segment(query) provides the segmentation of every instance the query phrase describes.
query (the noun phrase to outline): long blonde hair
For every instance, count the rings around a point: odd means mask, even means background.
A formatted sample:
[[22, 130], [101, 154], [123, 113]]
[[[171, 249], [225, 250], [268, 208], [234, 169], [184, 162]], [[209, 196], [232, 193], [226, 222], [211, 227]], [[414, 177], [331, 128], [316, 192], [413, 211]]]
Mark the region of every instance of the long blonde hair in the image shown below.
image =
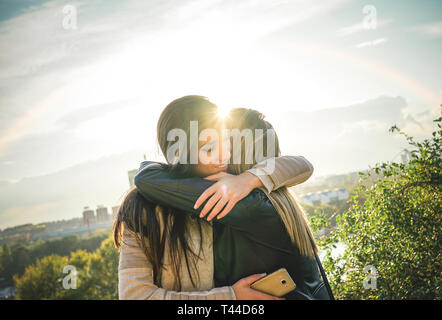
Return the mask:
[[279, 189], [274, 191], [267, 195], [277, 211], [282, 220], [291, 240], [299, 249], [301, 254], [314, 258], [314, 251], [318, 252], [318, 248], [315, 241], [304, 210], [290, 189], [286, 187], [282, 187]]
[[[286, 187], [281, 187], [267, 195], [278, 213], [289, 235], [292, 242], [299, 250], [301, 254], [314, 258], [314, 251], [318, 252], [318, 248], [315, 241], [304, 210], [291, 190]], [[231, 110], [229, 114], [229, 128], [242, 130], [246, 128], [252, 130], [254, 144], [247, 146], [254, 149], [259, 139], [263, 139], [262, 143], [264, 152], [267, 148], [267, 133], [269, 129], [274, 129], [268, 121], [264, 120], [264, 115], [256, 110], [243, 108], [237, 108]], [[233, 174], [239, 174], [251, 168], [262, 159], [256, 159], [254, 150], [246, 150], [246, 138], [241, 135], [241, 161], [239, 164], [235, 163], [229, 165], [229, 172]], [[275, 156], [280, 156], [279, 141], [275, 132], [274, 146]], [[253, 163], [248, 164], [246, 160], [246, 154], [253, 154]], [[259, 136], [255, 134], [255, 129], [262, 129], [263, 134]], [[270, 156], [263, 153], [264, 158]]]

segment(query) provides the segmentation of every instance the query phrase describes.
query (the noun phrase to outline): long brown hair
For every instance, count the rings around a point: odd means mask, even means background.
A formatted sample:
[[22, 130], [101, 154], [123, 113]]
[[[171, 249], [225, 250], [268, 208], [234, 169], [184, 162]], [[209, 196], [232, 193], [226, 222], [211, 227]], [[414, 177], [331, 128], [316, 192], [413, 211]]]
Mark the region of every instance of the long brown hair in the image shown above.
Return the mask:
[[[314, 258], [314, 250], [318, 251], [317, 247], [304, 210], [290, 189], [286, 187], [282, 187], [267, 195], [277, 211], [288, 233], [293, 244], [297, 246], [301, 254]], [[253, 138], [253, 143], [246, 146], [246, 138], [241, 136], [241, 163], [233, 163], [229, 165], [228, 171], [233, 174], [239, 174], [251, 168], [257, 163], [263, 159], [256, 159], [257, 152], [255, 148], [262, 138], [262, 147], [266, 152], [269, 133], [269, 130], [273, 130], [272, 125], [264, 119], [264, 115], [256, 110], [244, 108], [235, 108], [230, 111], [228, 120], [230, 129], [240, 129], [238, 130], [248, 129], [252, 130]], [[274, 141], [273, 140], [275, 154], [270, 155], [262, 153], [264, 157], [280, 156], [279, 141], [275, 131], [273, 131]], [[248, 164], [245, 158], [246, 153], [253, 154], [253, 162]], [[255, 134], [255, 129], [261, 129], [263, 134], [259, 135]]]
[[[196, 219], [200, 237], [199, 252], [194, 252], [189, 244], [190, 232], [188, 222], [189, 214], [170, 207], [156, 205], [146, 200], [135, 187], [128, 191], [121, 205], [113, 227], [114, 242], [117, 249], [121, 248], [122, 227], [126, 227], [135, 232], [138, 241], [153, 269], [154, 283], [161, 287], [161, 273], [165, 266], [163, 265], [166, 240], [170, 249], [167, 253], [170, 257], [174, 279], [174, 286], [177, 290], [181, 290], [180, 270], [184, 260], [192, 285], [196, 288], [195, 273], [199, 279], [199, 275], [196, 271], [196, 265], [201, 253], [203, 240], [202, 223], [208, 223], [204, 220]], [[219, 122], [217, 115], [217, 106], [203, 96], [191, 95], [174, 100], [166, 106], [159, 118], [157, 126], [157, 135], [159, 146], [168, 162], [167, 150], [176, 141], [168, 141], [167, 136], [171, 129], [181, 129], [187, 134], [188, 144], [195, 142], [191, 140], [190, 129], [190, 121], [198, 121], [198, 133], [206, 128], [214, 128]], [[178, 163], [163, 165], [173, 176], [180, 177], [190, 176], [194, 174], [195, 164], [189, 164], [189, 148], [187, 148], [187, 163]], [[164, 226], [164, 231], [160, 232], [162, 226]]]

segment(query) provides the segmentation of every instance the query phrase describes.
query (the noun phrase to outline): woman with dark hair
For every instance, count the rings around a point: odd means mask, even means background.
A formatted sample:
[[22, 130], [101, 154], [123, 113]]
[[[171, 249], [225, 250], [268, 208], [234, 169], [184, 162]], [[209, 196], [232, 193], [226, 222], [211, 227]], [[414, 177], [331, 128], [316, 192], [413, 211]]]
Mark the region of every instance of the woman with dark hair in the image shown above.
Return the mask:
[[[238, 178], [246, 172], [265, 172], [267, 167], [266, 162], [274, 158], [265, 160], [266, 156], [256, 150], [256, 146], [262, 145], [264, 150], [267, 150], [267, 142], [270, 132], [275, 139], [273, 145], [276, 155], [280, 154], [278, 139], [270, 123], [264, 120], [264, 116], [255, 110], [242, 108], [231, 110], [229, 127], [238, 130], [251, 129], [254, 143], [247, 143], [247, 137], [241, 136], [241, 162], [229, 165], [228, 173], [219, 173], [211, 177], [217, 183], [196, 177], [192, 178], [179, 178], [169, 174], [168, 170], [160, 164], [152, 162], [144, 162], [135, 178], [135, 184], [144, 197], [159, 203], [167, 203], [183, 212], [198, 214], [202, 220], [213, 207], [208, 219], [209, 221], [225, 208], [213, 222], [214, 241], [213, 248], [215, 286], [229, 286], [248, 274], [265, 272], [270, 273], [282, 267], [286, 268], [298, 287], [286, 297], [290, 299], [334, 299], [324, 273], [317, 256], [317, 248], [303, 209], [287, 187], [290, 183], [280, 186], [278, 190], [271, 193], [263, 188], [253, 190], [248, 196], [239, 201], [237, 196], [232, 206], [225, 191], [235, 185]], [[273, 181], [284, 180], [284, 170], [277, 171], [273, 176]], [[254, 160], [250, 163], [246, 162], [246, 157], [251, 154]], [[204, 209], [199, 208], [205, 202]], [[260, 153], [263, 158], [256, 158]]]
[[[252, 274], [229, 285], [225, 285], [214, 288], [214, 280], [212, 242], [212, 223], [196, 218], [167, 201], [151, 199], [138, 189], [131, 189], [121, 204], [114, 226], [114, 239], [116, 247], [120, 249], [119, 282], [119, 299], [279, 299], [248, 288], [249, 284], [260, 278], [262, 274]], [[157, 132], [159, 144], [169, 164], [162, 166], [170, 177], [181, 179], [198, 176], [202, 177], [223, 172], [227, 169], [226, 163], [230, 155], [217, 134], [208, 135], [205, 141], [192, 139], [192, 121], [198, 121], [197, 135], [216, 127], [216, 132], [220, 132], [223, 124], [217, 116], [217, 106], [201, 96], [186, 96], [171, 102], [162, 113], [158, 122]], [[269, 185], [264, 177], [258, 178], [253, 174], [247, 173], [240, 177], [239, 183], [247, 193], [256, 187], [263, 186], [262, 180]], [[192, 156], [186, 149], [199, 151], [196, 163], [192, 163]], [[176, 137], [185, 139], [184, 144], [178, 144], [177, 152], [169, 152], [174, 150]], [[204, 157], [218, 160], [210, 162], [200, 161]], [[298, 166], [290, 172], [297, 174]], [[174, 186], [169, 181], [169, 187], [174, 191]]]

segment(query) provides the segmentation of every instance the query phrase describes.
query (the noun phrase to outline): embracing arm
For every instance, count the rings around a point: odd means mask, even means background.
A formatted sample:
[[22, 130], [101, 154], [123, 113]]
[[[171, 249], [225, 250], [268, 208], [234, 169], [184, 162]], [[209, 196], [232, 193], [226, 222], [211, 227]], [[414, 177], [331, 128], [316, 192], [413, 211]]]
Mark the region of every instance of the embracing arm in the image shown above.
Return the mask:
[[[313, 166], [304, 156], [282, 156], [265, 160], [257, 164], [251, 169], [247, 171], [256, 176], [261, 182], [263, 186], [269, 193], [282, 187], [290, 187], [305, 182], [313, 173]], [[186, 188], [183, 182], [187, 183], [193, 179], [198, 179], [201, 183], [206, 185], [206, 189], [214, 184], [206, 181], [204, 184], [201, 178], [177, 179], [173, 179], [169, 173], [167, 173], [165, 168], [162, 168], [160, 163], [148, 161], [142, 162], [134, 180], [136, 187], [145, 195], [147, 199], [157, 202], [158, 199], [153, 198], [149, 198], [148, 194], [153, 191], [157, 187], [164, 191], [171, 191], [173, 190], [177, 191], [182, 187]], [[193, 207], [178, 207], [181, 209], [190, 211]], [[170, 193], [176, 193], [176, 197], [181, 198], [175, 191]], [[272, 165], [268, 165], [272, 161], [274, 161]], [[162, 203], [166, 205], [171, 203]]]
[[309, 178], [313, 171], [313, 166], [303, 156], [286, 156], [270, 158], [259, 163], [249, 170], [238, 175], [231, 175], [223, 172], [206, 177], [205, 179], [218, 181], [217, 183], [204, 191], [195, 204], [195, 208], [197, 208], [210, 197], [201, 212], [201, 217], [205, 217], [210, 212], [206, 219], [209, 221], [215, 217], [220, 219], [227, 215], [238, 202], [249, 194], [254, 189], [264, 187], [268, 194], [282, 186], [289, 187], [303, 182]]
[[[304, 182], [310, 178], [314, 171], [313, 166], [304, 156], [280, 156], [282, 157], [271, 158], [263, 161], [254, 166], [253, 168], [247, 171], [257, 176], [269, 193], [272, 191], [276, 190], [283, 186], [288, 187], [294, 186]], [[270, 163], [274, 160], [274, 164]]]
[[173, 178], [163, 164], [157, 162], [147, 161], [143, 161], [138, 172], [134, 177], [134, 183], [138, 190], [147, 200], [164, 206], [173, 207], [189, 213], [199, 213], [199, 210], [194, 209], [194, 204], [203, 191], [215, 183], [215, 182], [196, 177], [186, 178]]
[[[194, 209], [194, 204], [205, 190], [213, 185], [215, 182], [196, 177], [188, 178], [174, 179], [164, 166], [156, 162], [144, 161], [134, 179], [137, 188], [145, 198], [155, 203], [176, 208], [185, 212], [200, 213], [202, 209]], [[270, 174], [275, 182], [274, 187], [279, 186], [287, 182], [298, 183], [309, 177], [312, 172], [312, 167], [310, 163], [302, 157], [292, 157], [288, 156], [276, 158], [275, 165], [275, 170]], [[264, 197], [261, 190], [255, 189], [247, 196], [235, 204], [231, 209], [230, 213], [219, 221], [240, 229], [249, 228], [243, 221], [249, 221], [258, 217], [253, 212], [252, 208], [257, 205], [261, 205], [263, 201], [258, 201]], [[288, 168], [288, 172], [295, 172], [299, 174], [294, 177], [287, 174], [283, 174], [284, 168]], [[293, 169], [300, 161], [303, 166], [299, 169]], [[280, 169], [281, 160], [283, 164], [282, 169]], [[261, 163], [262, 167], [266, 167], [266, 164]], [[287, 178], [286, 182], [281, 180]]]
[[[176, 208], [178, 213], [188, 213], [199, 214], [202, 208], [195, 209], [194, 204], [204, 191], [216, 182], [210, 181], [199, 177], [185, 178], [173, 178], [166, 168], [161, 164], [156, 162], [144, 161], [139, 171], [133, 179], [138, 190], [147, 200], [164, 206]], [[261, 190], [255, 189], [246, 197], [239, 201], [223, 219], [217, 220], [221, 223], [226, 224], [243, 231], [249, 231], [251, 224], [243, 223], [257, 217], [253, 215], [252, 208], [257, 205], [259, 199], [266, 196]]]
[[227, 300], [236, 299], [234, 289], [230, 286], [220, 287], [205, 291], [183, 292], [168, 290], [159, 287], [154, 284], [152, 274], [152, 268], [137, 240], [133, 231], [123, 227], [122, 242], [120, 252], [120, 259], [118, 271], [119, 277], [119, 282], [118, 287], [120, 300]]

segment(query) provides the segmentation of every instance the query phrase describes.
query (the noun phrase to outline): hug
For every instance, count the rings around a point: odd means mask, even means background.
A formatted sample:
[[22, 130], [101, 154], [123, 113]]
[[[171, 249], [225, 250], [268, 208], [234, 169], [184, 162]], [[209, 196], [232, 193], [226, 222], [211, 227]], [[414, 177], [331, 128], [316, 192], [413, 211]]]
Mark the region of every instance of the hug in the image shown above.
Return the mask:
[[[256, 110], [244, 108], [232, 109], [226, 117], [219, 117], [217, 106], [205, 97], [190, 94], [168, 104], [161, 114], [157, 126], [158, 143], [167, 163], [144, 161], [135, 177], [135, 187], [129, 190], [120, 207], [114, 226], [114, 242], [120, 250], [119, 275], [119, 299], [210, 299], [229, 300], [334, 299], [317, 254], [318, 249], [304, 211], [290, 188], [307, 180], [313, 173], [313, 165], [302, 156], [281, 156], [277, 134], [271, 124]], [[293, 280], [295, 289], [283, 295], [276, 295], [251, 288], [252, 284], [266, 274], [270, 274], [282, 268], [286, 269], [289, 279]], [[226, 135], [225, 132], [243, 132], [239, 136]], [[279, 285], [288, 286], [285, 280]], [[178, 130], [180, 134], [169, 134]], [[195, 132], [195, 120], [198, 126]]]

